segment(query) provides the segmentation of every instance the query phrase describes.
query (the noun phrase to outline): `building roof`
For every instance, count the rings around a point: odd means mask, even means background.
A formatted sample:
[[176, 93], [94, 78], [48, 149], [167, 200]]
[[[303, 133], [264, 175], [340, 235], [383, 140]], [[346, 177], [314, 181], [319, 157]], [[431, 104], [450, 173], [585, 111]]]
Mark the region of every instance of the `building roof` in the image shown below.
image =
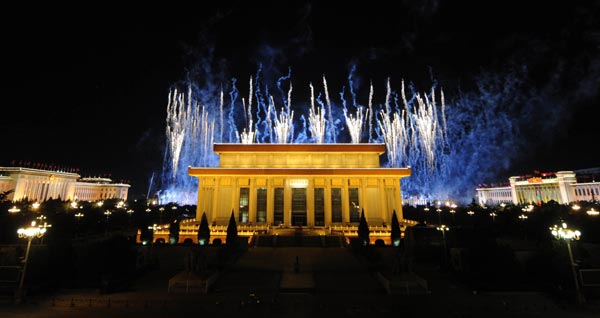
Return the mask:
[[207, 175], [327, 175], [331, 176], [336, 175], [372, 175], [402, 177], [410, 176], [411, 172], [411, 168], [217, 168], [206, 168], [188, 167], [188, 174], [192, 176]]
[[367, 152], [381, 154], [385, 153], [385, 144], [366, 144], [368, 143], [351, 144], [281, 144], [257, 143], [253, 144], [214, 144], [214, 153], [237, 152]]

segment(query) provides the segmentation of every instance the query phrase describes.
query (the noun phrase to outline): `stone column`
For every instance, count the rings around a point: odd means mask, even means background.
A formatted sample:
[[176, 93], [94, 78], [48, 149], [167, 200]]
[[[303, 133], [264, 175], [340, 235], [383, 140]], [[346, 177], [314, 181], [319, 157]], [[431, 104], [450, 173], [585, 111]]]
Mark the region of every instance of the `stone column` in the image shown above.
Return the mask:
[[314, 216], [315, 212], [314, 207], [314, 179], [310, 178], [309, 180], [308, 178], [308, 184], [306, 188], [306, 204], [307, 222], [307, 226], [314, 226], [315, 219]]
[[332, 222], [332, 210], [331, 189], [331, 179], [327, 177], [326, 179], [325, 177], [324, 194], [324, 222], [325, 226], [330, 226]]

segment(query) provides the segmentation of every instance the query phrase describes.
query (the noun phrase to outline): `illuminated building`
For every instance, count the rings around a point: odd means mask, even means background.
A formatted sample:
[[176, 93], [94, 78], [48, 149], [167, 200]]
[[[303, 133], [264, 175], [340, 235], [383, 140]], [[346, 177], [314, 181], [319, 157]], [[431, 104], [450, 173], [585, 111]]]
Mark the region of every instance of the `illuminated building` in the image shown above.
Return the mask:
[[51, 198], [66, 200], [78, 200], [93, 201], [107, 199], [119, 199], [126, 200], [130, 185], [122, 183], [112, 183], [112, 180], [108, 178], [80, 178], [80, 174], [69, 172], [45, 170], [41, 169], [18, 167], [0, 167], [0, 192], [4, 192], [14, 190], [6, 198], [13, 201], [25, 200], [24, 199], [43, 202]]
[[188, 174], [199, 179], [198, 192], [197, 221], [205, 211], [210, 224], [226, 226], [232, 211], [239, 225], [295, 226], [322, 227], [349, 224], [358, 224], [363, 209], [369, 226], [379, 226], [391, 224], [392, 212], [396, 211], [398, 218], [402, 221], [402, 205], [400, 179], [411, 175], [411, 168], [380, 168], [380, 157], [385, 151], [385, 144], [214, 144], [214, 150], [220, 157], [219, 167], [188, 167]]
[[479, 204], [484, 205], [494, 205], [502, 203], [512, 203], [516, 205], [523, 204], [535, 204], [544, 202], [555, 201], [561, 204], [566, 204], [578, 201], [595, 201], [600, 195], [600, 183], [595, 181], [589, 182], [577, 182], [577, 173], [573, 171], [560, 171], [555, 173], [544, 173], [537, 176], [514, 176], [509, 178], [509, 186], [499, 187], [480, 187], [476, 189]]

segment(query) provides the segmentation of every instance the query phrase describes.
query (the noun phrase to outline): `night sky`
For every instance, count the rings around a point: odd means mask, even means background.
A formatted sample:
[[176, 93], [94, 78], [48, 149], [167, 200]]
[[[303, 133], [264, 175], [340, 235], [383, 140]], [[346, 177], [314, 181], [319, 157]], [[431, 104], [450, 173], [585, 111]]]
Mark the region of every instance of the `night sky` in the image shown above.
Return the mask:
[[[4, 93], [0, 128], [3, 144], [0, 161], [5, 166], [13, 160], [48, 163], [80, 169], [83, 175], [101, 175], [110, 173], [115, 180], [131, 180], [130, 195], [145, 194], [151, 174], [160, 172], [164, 150], [167, 96], [172, 85], [187, 78], [207, 78], [202, 66], [209, 66], [213, 84], [235, 77], [244, 83], [263, 64], [265, 78], [275, 80], [291, 67], [296, 99], [308, 101], [308, 82], [319, 82], [324, 73], [331, 87], [342, 88], [352, 64], [357, 66], [356, 75], [364, 89], [370, 80], [382, 86], [386, 79], [411, 81], [421, 91], [430, 90], [433, 80], [443, 88], [449, 105], [462, 95], [476, 92], [478, 83], [497, 77], [512, 76], [524, 84], [513, 96], [516, 107], [532, 98], [538, 99], [550, 126], [540, 130], [546, 120], [536, 117], [535, 129], [524, 128], [523, 139], [527, 146], [515, 149], [521, 153], [499, 177], [542, 171], [573, 170], [600, 166], [597, 156], [599, 136], [597, 109], [600, 104], [600, 1], [564, 1], [549, 5], [544, 1], [461, 1], [395, 1], [393, 9], [389, 1], [367, 1], [359, 5], [298, 1], [214, 1], [199, 8], [176, 5], [127, 9], [119, 7], [58, 7], [16, 8], [2, 23]], [[240, 93], [247, 94], [247, 85], [240, 85]]]

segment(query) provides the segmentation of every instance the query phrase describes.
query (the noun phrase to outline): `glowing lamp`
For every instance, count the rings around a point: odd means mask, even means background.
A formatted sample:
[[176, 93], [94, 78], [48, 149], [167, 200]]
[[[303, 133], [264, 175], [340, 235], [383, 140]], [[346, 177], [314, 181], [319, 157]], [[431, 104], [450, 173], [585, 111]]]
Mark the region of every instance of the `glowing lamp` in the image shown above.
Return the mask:
[[21, 211], [20, 209], [15, 206], [11, 207], [13, 208], [8, 209], [8, 212], [13, 213], [17, 213]]
[[30, 227], [24, 228], [19, 228], [17, 231], [19, 238], [30, 238], [41, 237], [45, 234], [46, 230], [46, 227], [40, 227], [36, 226], [36, 222], [32, 221]]
[[581, 233], [581, 232], [577, 230], [569, 229], [567, 224], [564, 222], [562, 222], [561, 226], [555, 225], [552, 227], [550, 227], [551, 234], [557, 239], [561, 239], [569, 241], [574, 240], [579, 240]]

